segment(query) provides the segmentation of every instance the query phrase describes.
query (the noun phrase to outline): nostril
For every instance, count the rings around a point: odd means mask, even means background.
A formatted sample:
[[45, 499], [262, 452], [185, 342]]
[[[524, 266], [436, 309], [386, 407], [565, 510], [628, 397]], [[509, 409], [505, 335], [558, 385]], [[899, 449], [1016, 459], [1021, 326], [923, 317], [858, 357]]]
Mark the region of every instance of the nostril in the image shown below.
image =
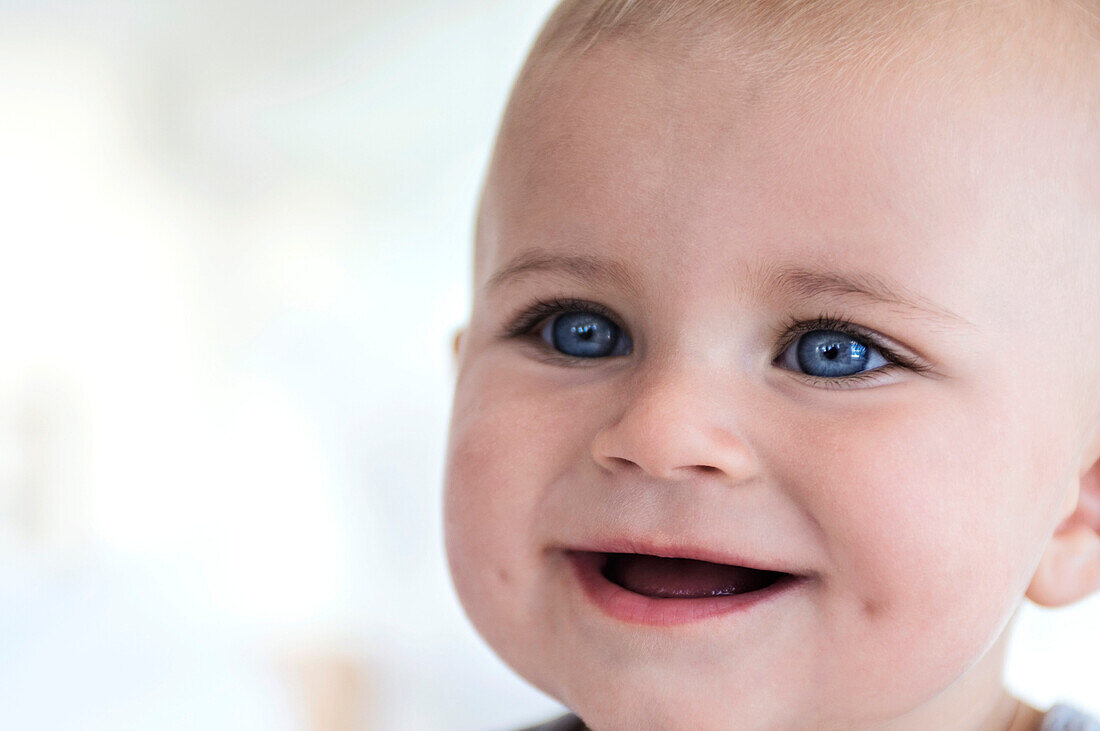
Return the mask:
[[[721, 468], [709, 465], [695, 465], [676, 468], [672, 469], [672, 473], [687, 474], [685, 473], [693, 472], [710, 475], [722, 472]], [[640, 464], [634, 461], [623, 457], [607, 456], [605, 466], [612, 469], [617, 468], [627, 469], [632, 468], [644, 469]]]
[[625, 458], [610, 456], [607, 459], [611, 465], [624, 468], [635, 467], [640, 467], [636, 463], [631, 460]]

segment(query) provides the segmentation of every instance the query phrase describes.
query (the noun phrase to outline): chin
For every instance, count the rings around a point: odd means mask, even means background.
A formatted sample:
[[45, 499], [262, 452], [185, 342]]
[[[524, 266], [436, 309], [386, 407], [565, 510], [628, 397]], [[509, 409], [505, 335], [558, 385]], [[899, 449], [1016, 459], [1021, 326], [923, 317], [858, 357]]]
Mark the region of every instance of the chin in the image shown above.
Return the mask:
[[699, 731], [737, 729], [741, 730], [809, 727], [822, 728], [819, 724], [799, 723], [785, 712], [780, 714], [773, 700], [768, 708], [757, 699], [723, 693], [717, 689], [697, 686], [683, 694], [679, 683], [667, 683], [665, 692], [655, 693], [652, 686], [641, 688], [617, 679], [594, 684], [562, 700], [580, 716], [593, 731], [659, 731]]

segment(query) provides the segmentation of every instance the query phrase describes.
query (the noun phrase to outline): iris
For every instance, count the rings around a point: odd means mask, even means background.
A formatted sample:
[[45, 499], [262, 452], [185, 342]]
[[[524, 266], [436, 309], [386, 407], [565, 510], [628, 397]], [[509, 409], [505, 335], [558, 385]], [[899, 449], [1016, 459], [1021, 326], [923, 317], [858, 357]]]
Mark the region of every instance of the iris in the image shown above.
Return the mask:
[[804, 334], [797, 343], [796, 352], [798, 366], [805, 374], [821, 377], [841, 377], [855, 374], [866, 370], [869, 357], [867, 346], [841, 332], [830, 330], [816, 330]]
[[558, 351], [570, 356], [584, 358], [595, 358], [626, 354], [629, 350], [630, 342], [618, 326], [606, 317], [592, 312], [575, 311], [563, 313], [554, 318], [544, 327], [542, 335], [544, 340]]

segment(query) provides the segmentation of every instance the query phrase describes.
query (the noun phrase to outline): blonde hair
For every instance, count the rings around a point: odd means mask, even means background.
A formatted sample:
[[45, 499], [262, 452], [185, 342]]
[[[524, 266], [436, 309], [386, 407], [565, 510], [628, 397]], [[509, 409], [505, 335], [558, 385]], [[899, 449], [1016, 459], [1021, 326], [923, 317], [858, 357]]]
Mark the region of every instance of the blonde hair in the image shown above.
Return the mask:
[[793, 76], [792, 71], [822, 69], [839, 64], [865, 71], [882, 68], [912, 52], [934, 54], [920, 61], [935, 64], [935, 52], [920, 41], [953, 36], [964, 42], [952, 45], [956, 66], [997, 74], [1005, 72], [1005, 63], [1042, 68], [1047, 82], [1059, 79], [1100, 89], [1100, 0], [563, 0], [548, 18], [534, 44], [516, 85], [529, 79], [548, 56], [582, 55], [595, 46], [608, 41], [656, 41], [646, 48], [660, 54], [700, 44], [735, 61], [747, 71], [765, 75], [778, 84]]
[[634, 33], [670, 32], [674, 35], [694, 34], [721, 26], [727, 31], [738, 27], [751, 34], [774, 41], [831, 43], [843, 44], [861, 36], [873, 37], [889, 29], [902, 30], [913, 24], [947, 18], [954, 22], [970, 20], [989, 23], [1011, 16], [1017, 18], [1063, 15], [1085, 37], [1100, 43], [1100, 3], [1095, 0], [563, 0], [551, 14], [534, 46], [534, 50], [555, 45], [566, 45], [574, 50], [588, 48], [600, 39]]

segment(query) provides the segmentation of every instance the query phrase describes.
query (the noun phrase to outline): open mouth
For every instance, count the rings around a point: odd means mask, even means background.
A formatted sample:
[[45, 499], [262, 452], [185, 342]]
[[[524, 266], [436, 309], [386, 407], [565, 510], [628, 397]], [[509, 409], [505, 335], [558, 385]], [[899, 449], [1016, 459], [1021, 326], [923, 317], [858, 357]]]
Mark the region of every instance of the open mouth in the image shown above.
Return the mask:
[[790, 574], [684, 558], [668, 558], [651, 555], [623, 553], [602, 553], [601, 575], [609, 581], [627, 590], [646, 597], [664, 599], [697, 599], [745, 594], [767, 588]]
[[605, 613], [626, 622], [654, 625], [677, 625], [723, 615], [752, 612], [755, 606], [768, 603], [805, 585], [809, 577], [782, 572], [680, 557], [664, 557], [648, 554], [570, 550], [566, 554], [585, 596]]

